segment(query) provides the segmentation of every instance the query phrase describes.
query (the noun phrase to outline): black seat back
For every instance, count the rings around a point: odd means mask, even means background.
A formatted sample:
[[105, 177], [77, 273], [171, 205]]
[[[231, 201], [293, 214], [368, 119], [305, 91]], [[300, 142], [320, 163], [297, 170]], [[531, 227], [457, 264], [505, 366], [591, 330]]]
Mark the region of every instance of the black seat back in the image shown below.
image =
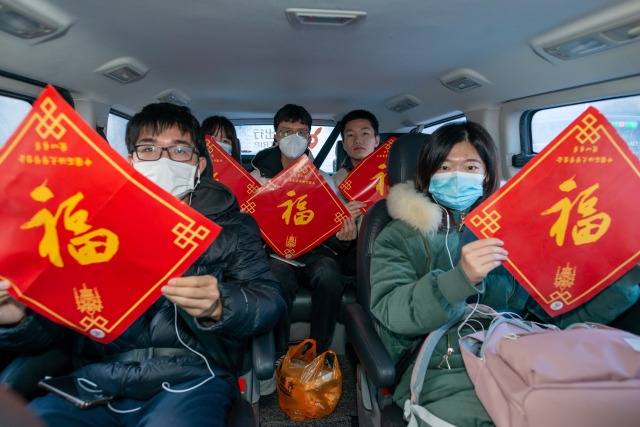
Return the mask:
[[[357, 255], [358, 260], [356, 277], [357, 301], [369, 314], [370, 302], [370, 266], [374, 243], [379, 233], [391, 220], [387, 212], [386, 199], [379, 201], [369, 208], [364, 217], [361, 226], [358, 240]], [[389, 187], [402, 182], [413, 179], [417, 160], [422, 146], [430, 141], [430, 134], [407, 134], [399, 137], [393, 144], [390, 149], [387, 161], [387, 180]]]

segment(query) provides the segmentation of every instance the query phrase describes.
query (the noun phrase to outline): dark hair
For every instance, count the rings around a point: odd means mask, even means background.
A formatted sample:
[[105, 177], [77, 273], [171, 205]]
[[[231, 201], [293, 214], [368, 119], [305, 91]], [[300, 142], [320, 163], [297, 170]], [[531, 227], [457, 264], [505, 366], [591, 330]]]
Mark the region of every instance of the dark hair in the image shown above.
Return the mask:
[[169, 128], [176, 126], [181, 132], [190, 136], [200, 156], [203, 156], [207, 151], [203, 135], [201, 131], [199, 122], [193, 115], [188, 107], [165, 103], [156, 103], [145, 106], [139, 113], [135, 114], [127, 124], [126, 135], [126, 145], [128, 153], [133, 153], [135, 148], [135, 144], [143, 130], [147, 129], [151, 131], [153, 135], [157, 135]]
[[414, 181], [416, 189], [430, 198], [429, 187], [432, 177], [443, 163], [453, 147], [458, 143], [467, 141], [477, 150], [486, 168], [486, 179], [483, 185], [483, 195], [473, 206], [477, 205], [484, 200], [499, 188], [501, 176], [500, 159], [497, 147], [493, 139], [481, 125], [472, 122], [445, 125], [439, 128], [432, 134], [430, 143], [424, 145], [419, 155]]
[[367, 110], [360, 109], [358, 110], [354, 110], [348, 113], [344, 116], [340, 122], [340, 129], [341, 135], [344, 141], [344, 130], [347, 123], [351, 121], [360, 119], [364, 119], [369, 121], [374, 131], [374, 136], [379, 136], [379, 123], [375, 115]]
[[203, 121], [201, 126], [203, 134], [212, 136], [219, 131], [221, 131], [232, 141], [232, 156], [237, 160], [241, 160], [241, 153], [239, 140], [238, 140], [235, 128], [232, 122], [224, 116], [212, 116], [207, 118]]
[[280, 123], [285, 122], [291, 122], [293, 123], [300, 122], [308, 126], [310, 131], [312, 126], [312, 118], [308, 111], [304, 108], [300, 106], [292, 104], [287, 104], [279, 110], [274, 117], [274, 129], [277, 130]]

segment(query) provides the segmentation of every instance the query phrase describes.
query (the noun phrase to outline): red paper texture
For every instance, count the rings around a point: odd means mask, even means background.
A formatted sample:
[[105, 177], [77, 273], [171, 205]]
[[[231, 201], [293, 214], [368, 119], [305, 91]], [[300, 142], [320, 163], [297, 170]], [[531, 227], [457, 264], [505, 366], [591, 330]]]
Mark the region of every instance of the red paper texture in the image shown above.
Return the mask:
[[509, 254], [505, 266], [551, 316], [560, 315], [584, 303], [621, 276], [640, 261], [640, 230], [637, 226], [637, 206], [640, 199], [640, 162], [604, 116], [593, 108], [589, 108], [493, 195], [467, 216], [464, 223], [479, 237], [496, 237], [502, 239]]
[[342, 228], [344, 220], [350, 217], [349, 213], [308, 157], [304, 155], [264, 185], [240, 207], [255, 218], [259, 225], [263, 238], [278, 255], [290, 259], [295, 258], [309, 251]]
[[206, 135], [206, 144], [213, 163], [213, 178], [224, 184], [232, 190], [240, 205], [246, 201], [260, 186], [260, 183], [248, 172], [231, 156], [219, 146], [211, 136]]
[[2, 229], [0, 244], [0, 276], [11, 283], [10, 294], [40, 314], [105, 344], [116, 338], [161, 295], [160, 288], [172, 277], [180, 276], [213, 241], [220, 230], [218, 226], [141, 175], [89, 127], [52, 87], [47, 87], [0, 154], [0, 214]]
[[366, 203], [366, 206], [360, 210], [364, 213], [372, 205], [379, 200], [386, 198], [388, 193], [387, 175], [386, 164], [390, 147], [397, 138], [392, 136], [387, 141], [359, 163], [349, 174], [337, 188], [347, 199], [351, 201], [355, 200]]

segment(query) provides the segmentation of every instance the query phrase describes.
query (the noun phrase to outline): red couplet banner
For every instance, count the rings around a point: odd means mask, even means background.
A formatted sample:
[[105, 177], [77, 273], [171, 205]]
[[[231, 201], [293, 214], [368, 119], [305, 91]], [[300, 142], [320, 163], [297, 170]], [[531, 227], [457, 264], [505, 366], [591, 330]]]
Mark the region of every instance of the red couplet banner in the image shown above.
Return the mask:
[[500, 189], [465, 218], [466, 225], [479, 237], [497, 237], [503, 240], [510, 256], [504, 265], [552, 317], [571, 310], [584, 303], [621, 276], [640, 261], [640, 230], [637, 226], [637, 205], [640, 198], [640, 162], [606, 118], [593, 107], [583, 113]]
[[263, 238], [279, 256], [290, 259], [296, 258], [312, 249], [338, 231], [343, 225], [344, 220], [351, 216], [308, 157], [304, 155], [297, 160], [254, 193], [241, 207], [255, 218], [259, 225]]
[[260, 186], [260, 183], [234, 159], [215, 142], [210, 135], [206, 135], [206, 143], [213, 165], [213, 178], [218, 181], [224, 184], [232, 190], [240, 205], [246, 201]]
[[10, 294], [33, 310], [50, 319], [100, 342], [107, 343], [116, 338], [155, 301], [161, 296], [160, 288], [172, 277], [180, 276], [213, 241], [221, 228], [141, 175], [87, 124], [50, 85], [34, 103], [33, 108], [0, 152], [0, 223], [3, 229], [0, 244], [0, 277], [11, 284]]
[[397, 138], [392, 135], [387, 141], [359, 163], [349, 174], [337, 188], [350, 201], [355, 200], [366, 203], [366, 207], [360, 210], [364, 213], [372, 205], [376, 202], [387, 197], [388, 190], [386, 164], [390, 147]]

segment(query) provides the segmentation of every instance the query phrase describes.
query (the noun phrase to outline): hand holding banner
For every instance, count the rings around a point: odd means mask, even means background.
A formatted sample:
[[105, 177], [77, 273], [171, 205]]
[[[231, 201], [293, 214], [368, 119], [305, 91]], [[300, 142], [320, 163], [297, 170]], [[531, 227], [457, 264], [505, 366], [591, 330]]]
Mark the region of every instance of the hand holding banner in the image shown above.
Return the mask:
[[640, 198], [640, 162], [606, 118], [594, 108], [589, 108], [538, 154], [500, 189], [465, 218], [465, 223], [479, 238], [496, 237], [503, 240], [510, 256], [504, 265], [551, 316], [562, 314], [586, 302], [625, 273], [640, 261], [640, 230], [636, 224], [637, 202]]
[[375, 150], [355, 167], [338, 187], [338, 190], [350, 201], [355, 200], [366, 203], [366, 207], [360, 210], [364, 213], [372, 205], [379, 200], [386, 198], [388, 192], [386, 164], [390, 147], [397, 138], [392, 136], [381, 146]]
[[279, 256], [290, 259], [295, 258], [309, 251], [338, 231], [343, 226], [344, 220], [351, 216], [308, 157], [304, 155], [273, 178], [250, 197], [241, 207], [255, 218], [260, 227], [263, 238]]
[[9, 282], [11, 295], [38, 313], [102, 343], [107, 343], [116, 338], [161, 295], [160, 289], [169, 278], [181, 275], [212, 242], [220, 231], [219, 227], [144, 177], [113, 149], [49, 86], [35, 102], [31, 111], [0, 152], [0, 221], [4, 234], [0, 242], [0, 278]]

